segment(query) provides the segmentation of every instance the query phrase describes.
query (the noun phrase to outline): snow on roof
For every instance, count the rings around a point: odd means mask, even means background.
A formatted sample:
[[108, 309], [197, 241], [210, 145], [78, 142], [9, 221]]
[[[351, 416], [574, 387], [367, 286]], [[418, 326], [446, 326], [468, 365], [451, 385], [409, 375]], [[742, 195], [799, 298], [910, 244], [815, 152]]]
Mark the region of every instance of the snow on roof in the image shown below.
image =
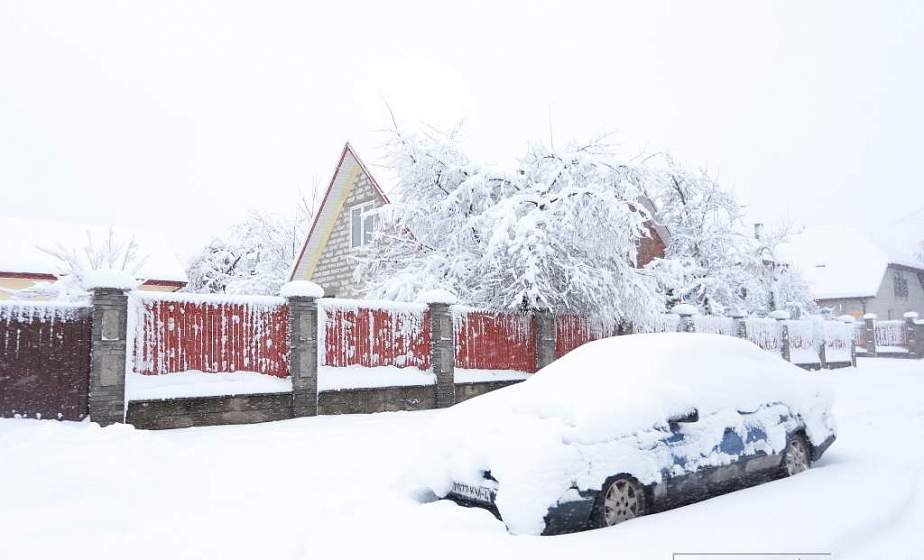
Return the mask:
[[826, 299], [876, 296], [887, 267], [891, 260], [886, 252], [855, 231], [849, 229], [829, 228], [813, 228], [796, 235], [787, 243], [778, 248], [776, 256], [780, 261], [789, 264], [803, 275], [816, 299]]
[[[61, 272], [59, 261], [38, 248], [56, 250], [60, 247], [81, 253], [90, 238], [96, 246], [102, 245], [109, 236], [110, 227], [103, 225], [86, 225], [44, 220], [38, 220], [0, 217], [0, 272], [27, 274], [56, 274]], [[111, 227], [116, 239], [123, 244], [134, 238], [140, 257], [145, 259], [138, 272], [138, 276], [145, 280], [187, 282], [187, 276], [184, 268], [162, 234], [117, 227]]]

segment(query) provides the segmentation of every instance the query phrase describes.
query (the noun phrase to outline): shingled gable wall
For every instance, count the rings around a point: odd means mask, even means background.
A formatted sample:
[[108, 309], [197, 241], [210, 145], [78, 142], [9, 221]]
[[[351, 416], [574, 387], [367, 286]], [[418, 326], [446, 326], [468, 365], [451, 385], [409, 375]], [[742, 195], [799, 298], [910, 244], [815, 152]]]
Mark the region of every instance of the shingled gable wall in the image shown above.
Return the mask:
[[354, 252], [351, 246], [351, 228], [350, 209], [354, 206], [372, 201], [378, 208], [386, 203], [377, 193], [372, 185], [372, 180], [364, 170], [360, 169], [357, 175], [351, 191], [346, 198], [327, 243], [323, 250], [311, 280], [316, 283], [325, 287], [326, 294], [330, 296], [349, 298], [362, 297], [352, 279], [354, 264], [350, 259]]
[[372, 202], [377, 207], [387, 204], [387, 200], [350, 146], [346, 145], [311, 230], [294, 268], [290, 280], [310, 280], [325, 287], [326, 296], [353, 298], [362, 296], [353, 280], [354, 263], [351, 258], [356, 252], [351, 246], [351, 230], [350, 209], [356, 205]]

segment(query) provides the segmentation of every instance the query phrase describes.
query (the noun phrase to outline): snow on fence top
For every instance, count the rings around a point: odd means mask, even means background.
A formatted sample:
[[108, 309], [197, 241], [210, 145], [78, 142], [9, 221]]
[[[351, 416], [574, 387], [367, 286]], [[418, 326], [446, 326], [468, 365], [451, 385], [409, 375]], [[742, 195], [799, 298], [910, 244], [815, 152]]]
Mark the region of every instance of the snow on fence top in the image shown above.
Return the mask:
[[91, 308], [89, 303], [19, 301], [2, 301], [0, 305], [0, 319], [9, 322], [15, 321], [22, 323], [36, 321], [44, 322], [53, 321], [68, 321], [77, 318], [80, 311]]
[[375, 309], [393, 312], [412, 313], [423, 313], [427, 308], [426, 304], [420, 303], [399, 302], [388, 300], [365, 300], [333, 298], [323, 298], [317, 301], [319, 309], [329, 309], [351, 310], [356, 311], [361, 309], [366, 310], [371, 310]]
[[424, 303], [438, 304], [453, 305], [457, 303], [458, 299], [454, 294], [444, 289], [435, 289], [423, 291], [417, 296], [416, 301]]
[[81, 283], [82, 287], [86, 290], [91, 290], [99, 288], [106, 288], [124, 290], [133, 290], [141, 283], [126, 271], [111, 269], [88, 270], [82, 274]]
[[131, 294], [131, 298], [145, 302], [164, 302], [206, 304], [217, 306], [228, 304], [233, 305], [249, 305], [282, 306], [286, 303], [284, 297], [257, 295], [213, 294], [204, 294], [177, 292], [160, 292], [136, 291]]
[[298, 280], [289, 282], [283, 285], [280, 290], [280, 296], [285, 298], [294, 297], [323, 298], [324, 293], [323, 288], [317, 284], [306, 280]]

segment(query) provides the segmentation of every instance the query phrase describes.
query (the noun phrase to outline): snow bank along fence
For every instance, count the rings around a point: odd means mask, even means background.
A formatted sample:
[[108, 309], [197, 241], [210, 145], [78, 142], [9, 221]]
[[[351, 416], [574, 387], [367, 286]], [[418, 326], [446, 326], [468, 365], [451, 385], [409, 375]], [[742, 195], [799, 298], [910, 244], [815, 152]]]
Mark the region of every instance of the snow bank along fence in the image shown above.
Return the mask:
[[68, 420], [81, 420], [88, 415], [91, 327], [91, 307], [84, 305], [32, 302], [0, 302], [0, 417], [50, 418]]
[[[0, 309], [0, 414], [73, 419], [89, 416], [102, 424], [127, 421], [141, 427], [165, 427], [252, 422], [313, 415], [442, 407], [515, 382], [588, 341], [628, 333], [602, 321], [571, 315], [554, 315], [549, 312], [499, 312], [443, 303], [407, 303], [319, 298], [303, 295], [276, 297], [159, 294], [96, 289], [91, 305], [5, 304]], [[642, 330], [716, 333], [741, 337], [808, 369], [841, 367], [855, 363], [856, 354], [922, 356], [924, 323], [909, 315], [904, 322], [879, 322], [869, 318], [860, 326], [842, 321], [791, 320], [783, 314], [769, 318], [738, 318], [701, 316], [690, 306], [680, 306]], [[241, 384], [242, 389], [193, 397], [182, 388], [165, 395], [133, 391], [143, 380], [182, 380], [165, 376], [193, 370], [209, 373], [254, 372], [279, 381], [270, 390]]]

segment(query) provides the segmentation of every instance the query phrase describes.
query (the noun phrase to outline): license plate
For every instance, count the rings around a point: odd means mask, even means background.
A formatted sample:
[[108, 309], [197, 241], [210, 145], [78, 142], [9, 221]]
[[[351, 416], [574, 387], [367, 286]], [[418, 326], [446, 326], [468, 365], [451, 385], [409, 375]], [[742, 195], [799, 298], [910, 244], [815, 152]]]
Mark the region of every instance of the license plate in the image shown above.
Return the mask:
[[457, 495], [470, 500], [488, 504], [494, 504], [495, 490], [488, 488], [460, 483], [453, 483], [452, 492]]

